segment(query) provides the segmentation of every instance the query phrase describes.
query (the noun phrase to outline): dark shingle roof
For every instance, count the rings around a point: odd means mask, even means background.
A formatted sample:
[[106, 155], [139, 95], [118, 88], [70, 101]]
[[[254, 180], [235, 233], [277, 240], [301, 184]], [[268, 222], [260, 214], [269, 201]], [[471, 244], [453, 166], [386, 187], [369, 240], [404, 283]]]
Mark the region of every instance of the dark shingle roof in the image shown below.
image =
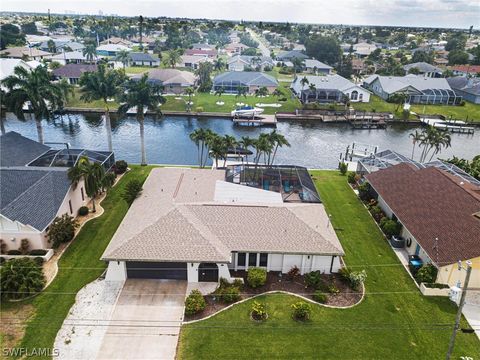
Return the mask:
[[[50, 149], [50, 147], [24, 137], [16, 132], [9, 132], [4, 135], [0, 136], [0, 167], [24, 166], [36, 158]], [[4, 194], [2, 191], [2, 197]]]
[[455, 77], [447, 78], [447, 81], [453, 90], [460, 90], [477, 96], [480, 95], [480, 79], [478, 78], [468, 78], [461, 76], [457, 76], [459, 77]]
[[130, 52], [129, 55], [131, 61], [136, 61], [155, 62], [159, 61], [159, 58], [155, 56], [152, 56], [151, 54], [139, 52]]
[[58, 77], [73, 78], [80, 78], [81, 75], [85, 72], [93, 72], [97, 71], [97, 65], [89, 64], [77, 64], [71, 63], [73, 64], [68, 64], [59, 68], [54, 70], [53, 74]]
[[308, 56], [300, 51], [296, 50], [292, 50], [290, 51], [285, 51], [281, 52], [277, 55], [277, 59], [280, 60], [290, 60], [294, 58], [298, 58], [302, 60], [306, 59], [309, 57]]
[[238, 82], [244, 85], [249, 86], [278, 86], [278, 81], [273, 77], [267, 74], [260, 72], [251, 72], [234, 71], [230, 72], [225, 72], [216, 76], [213, 80], [214, 84], [220, 84], [230, 82]]

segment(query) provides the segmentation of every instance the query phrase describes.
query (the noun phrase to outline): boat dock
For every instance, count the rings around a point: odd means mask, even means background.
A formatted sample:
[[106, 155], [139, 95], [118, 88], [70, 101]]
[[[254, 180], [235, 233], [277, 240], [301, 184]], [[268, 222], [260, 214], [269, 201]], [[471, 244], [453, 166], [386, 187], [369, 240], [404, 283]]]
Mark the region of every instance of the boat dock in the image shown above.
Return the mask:
[[236, 116], [232, 118], [234, 124], [238, 125], [255, 126], [276, 126], [277, 122], [277, 119], [275, 115], [260, 115], [262, 116], [250, 117], [246, 118], [242, 117], [236, 117]]
[[466, 122], [458, 120], [445, 120], [441, 118], [435, 117], [420, 117], [420, 121], [424, 124], [432, 126], [440, 130], [444, 130], [453, 133], [470, 134], [474, 134], [475, 130], [474, 126], [469, 126]]
[[360, 119], [351, 119], [349, 121], [352, 126], [353, 129], [385, 129], [387, 124], [385, 120]]

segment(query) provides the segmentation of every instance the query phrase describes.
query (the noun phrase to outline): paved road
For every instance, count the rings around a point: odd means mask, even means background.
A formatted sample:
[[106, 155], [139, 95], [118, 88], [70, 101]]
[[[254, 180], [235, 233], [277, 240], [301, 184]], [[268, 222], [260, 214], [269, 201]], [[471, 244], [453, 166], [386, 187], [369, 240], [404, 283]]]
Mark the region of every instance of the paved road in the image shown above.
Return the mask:
[[251, 29], [249, 28], [245, 29], [249, 32], [253, 39], [259, 43], [258, 49], [260, 50], [263, 56], [265, 56], [269, 57], [270, 55], [270, 51], [267, 47], [262, 40], [264, 41], [266, 40], [261, 39], [260, 36]]
[[185, 296], [187, 285], [187, 281], [156, 280], [144, 279], [128, 279], [117, 301], [109, 326], [98, 354], [97, 359], [113, 359], [117, 360], [126, 359], [174, 359], [179, 335], [181, 322], [183, 318]]

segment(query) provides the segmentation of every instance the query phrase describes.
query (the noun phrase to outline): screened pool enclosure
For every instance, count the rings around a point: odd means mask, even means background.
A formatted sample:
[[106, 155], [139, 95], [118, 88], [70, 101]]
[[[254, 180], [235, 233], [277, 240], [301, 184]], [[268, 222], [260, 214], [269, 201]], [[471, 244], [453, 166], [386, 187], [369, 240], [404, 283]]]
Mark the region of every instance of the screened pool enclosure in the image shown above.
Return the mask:
[[51, 149], [28, 164], [31, 167], [73, 167], [81, 157], [86, 157], [91, 162], [95, 162], [101, 164], [104, 168], [106, 172], [111, 169], [115, 162], [114, 153], [106, 151], [94, 151], [82, 149], [73, 149], [65, 148], [63, 149]]

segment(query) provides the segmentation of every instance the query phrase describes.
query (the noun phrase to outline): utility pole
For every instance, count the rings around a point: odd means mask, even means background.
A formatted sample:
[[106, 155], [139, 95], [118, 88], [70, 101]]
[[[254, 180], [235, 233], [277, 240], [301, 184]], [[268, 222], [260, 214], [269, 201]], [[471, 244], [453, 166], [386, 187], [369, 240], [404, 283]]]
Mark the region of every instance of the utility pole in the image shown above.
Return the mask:
[[[456, 334], [460, 326], [460, 322], [462, 314], [463, 307], [465, 303], [468, 286], [471, 272], [472, 268], [472, 264], [470, 260], [466, 262], [467, 266], [466, 271], [467, 271], [462, 291], [455, 322], [454, 328], [451, 337], [448, 350], [446, 357], [446, 360], [450, 360], [454, 348], [455, 342]], [[460, 271], [463, 268], [460, 260], [457, 265]]]

